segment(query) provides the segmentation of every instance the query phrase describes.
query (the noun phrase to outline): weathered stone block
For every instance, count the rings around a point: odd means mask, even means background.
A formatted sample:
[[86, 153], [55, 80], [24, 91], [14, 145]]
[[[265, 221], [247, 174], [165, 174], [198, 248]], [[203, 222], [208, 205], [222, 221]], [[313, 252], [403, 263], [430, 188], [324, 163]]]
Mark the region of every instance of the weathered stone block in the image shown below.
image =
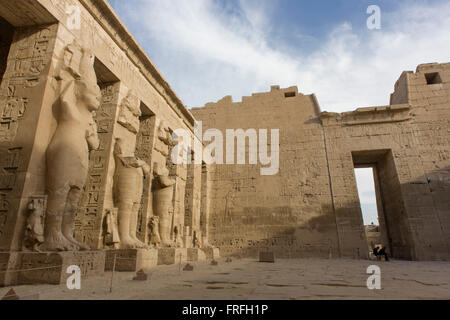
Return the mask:
[[211, 247], [207, 248], [202, 248], [202, 251], [205, 253], [207, 261], [208, 260], [215, 260], [219, 258], [220, 258], [220, 252], [219, 248], [214, 247]]
[[190, 261], [206, 261], [206, 255], [203, 251], [203, 250], [196, 248], [188, 248], [187, 251], [187, 260]]
[[187, 261], [187, 249], [183, 248], [162, 248], [158, 249], [158, 265], [168, 265], [182, 263]]
[[[16, 257], [11, 257], [8, 269], [5, 285], [46, 284], [60, 284], [65, 283], [70, 274], [66, 273], [68, 267], [74, 265], [79, 267], [81, 271], [81, 275], [82, 279], [91, 276], [100, 275], [104, 272], [105, 254], [103, 251], [81, 251], [79, 252], [57, 252], [47, 253], [27, 252], [13, 253]], [[11, 262], [11, 258], [15, 260], [14, 267]]]
[[114, 255], [115, 257], [115, 271], [124, 272], [135, 272], [139, 270], [146, 270], [150, 269], [154, 267], [158, 264], [158, 249], [119, 249], [117, 250], [110, 250], [106, 251], [106, 257], [105, 270], [109, 271], [113, 270], [114, 264]]

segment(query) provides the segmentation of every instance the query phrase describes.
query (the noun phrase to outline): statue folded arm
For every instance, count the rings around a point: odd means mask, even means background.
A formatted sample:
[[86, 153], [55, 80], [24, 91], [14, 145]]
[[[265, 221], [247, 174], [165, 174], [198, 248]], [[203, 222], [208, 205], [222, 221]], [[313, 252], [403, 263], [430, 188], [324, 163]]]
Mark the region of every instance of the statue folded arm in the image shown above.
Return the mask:
[[157, 175], [158, 179], [161, 186], [162, 187], [168, 187], [174, 185], [176, 181], [168, 176], [164, 175]]

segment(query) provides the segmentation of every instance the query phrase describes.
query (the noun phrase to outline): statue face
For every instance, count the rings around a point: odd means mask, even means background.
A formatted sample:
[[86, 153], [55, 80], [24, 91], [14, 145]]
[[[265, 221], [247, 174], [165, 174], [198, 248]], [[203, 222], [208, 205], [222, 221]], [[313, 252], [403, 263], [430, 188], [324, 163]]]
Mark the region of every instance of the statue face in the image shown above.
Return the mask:
[[96, 111], [100, 107], [101, 101], [101, 92], [99, 86], [96, 84], [86, 84], [81, 86], [82, 89], [80, 93], [80, 99], [86, 104], [89, 111]]

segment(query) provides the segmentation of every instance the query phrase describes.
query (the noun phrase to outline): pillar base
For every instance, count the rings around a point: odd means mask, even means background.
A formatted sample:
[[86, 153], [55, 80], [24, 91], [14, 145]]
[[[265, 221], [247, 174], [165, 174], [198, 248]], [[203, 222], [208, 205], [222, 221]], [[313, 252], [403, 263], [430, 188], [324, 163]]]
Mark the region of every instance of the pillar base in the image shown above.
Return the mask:
[[191, 262], [202, 261], [206, 261], [206, 254], [201, 249], [197, 248], [188, 248], [187, 251], [187, 261]]
[[215, 247], [209, 247], [205, 248], [202, 248], [202, 251], [205, 253], [207, 261], [208, 260], [215, 260], [219, 258], [220, 258], [220, 252], [219, 248]]
[[114, 256], [116, 256], [115, 271], [124, 272], [136, 272], [140, 270], [146, 270], [150, 269], [154, 267], [158, 264], [158, 249], [119, 249], [115, 250], [106, 250], [106, 256], [105, 271], [112, 271], [114, 263]]
[[187, 249], [185, 248], [159, 248], [158, 251], [158, 265], [168, 265], [182, 263], [187, 262]]
[[[3, 269], [6, 269], [6, 273], [0, 279], [0, 286], [26, 285], [31, 284], [52, 284], [57, 285], [66, 283], [67, 279], [71, 274], [66, 273], [68, 267], [74, 265], [79, 267], [81, 271], [81, 279], [91, 276], [100, 275], [104, 273], [105, 255], [104, 251], [77, 251], [75, 252], [13, 252], [9, 253], [8, 262], [6, 266], [2, 263]], [[7, 258], [2, 256], [1, 261], [3, 262]]]

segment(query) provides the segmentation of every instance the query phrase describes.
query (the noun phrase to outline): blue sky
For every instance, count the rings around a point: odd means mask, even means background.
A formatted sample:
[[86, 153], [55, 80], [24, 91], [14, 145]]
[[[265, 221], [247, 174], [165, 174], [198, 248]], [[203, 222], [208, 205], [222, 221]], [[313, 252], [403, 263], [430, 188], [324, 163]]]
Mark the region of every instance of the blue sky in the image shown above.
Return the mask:
[[355, 169], [355, 173], [362, 212], [365, 225], [370, 225], [373, 223], [377, 226], [379, 223], [375, 194], [375, 186], [373, 172], [372, 168], [362, 168], [360, 169]]
[[[316, 93], [323, 110], [341, 112], [364, 106], [385, 105], [389, 103], [389, 95], [402, 71], [414, 70], [419, 63], [450, 61], [450, 2], [441, 0], [399, 0], [395, 1], [335, 0], [309, 1], [287, 0], [109, 0], [113, 7], [174, 89], [188, 107], [199, 107], [210, 101], [216, 101], [227, 95], [232, 95], [235, 101], [240, 101], [241, 97], [255, 92], [268, 91], [270, 85], [277, 84], [286, 87], [297, 84], [302, 93]], [[381, 30], [368, 30], [366, 26], [367, 15], [366, 10], [370, 4], [380, 5], [382, 26]]]
[[[419, 64], [433, 62], [450, 62], [450, 0], [385, 0], [381, 1], [351, 0], [130, 0], [108, 0], [112, 6], [184, 103], [189, 107], [200, 107], [209, 102], [216, 101], [227, 95], [232, 95], [235, 102], [254, 92], [264, 92], [276, 84], [286, 87], [297, 85], [303, 94], [315, 93], [323, 111], [340, 112], [366, 106], [387, 105], [396, 80], [404, 70], [414, 71]], [[371, 221], [376, 210], [373, 194], [370, 172], [366, 171], [358, 174], [362, 207]], [[369, 30], [365, 24], [369, 16], [366, 11], [369, 5], [378, 5], [381, 10], [381, 30]]]

